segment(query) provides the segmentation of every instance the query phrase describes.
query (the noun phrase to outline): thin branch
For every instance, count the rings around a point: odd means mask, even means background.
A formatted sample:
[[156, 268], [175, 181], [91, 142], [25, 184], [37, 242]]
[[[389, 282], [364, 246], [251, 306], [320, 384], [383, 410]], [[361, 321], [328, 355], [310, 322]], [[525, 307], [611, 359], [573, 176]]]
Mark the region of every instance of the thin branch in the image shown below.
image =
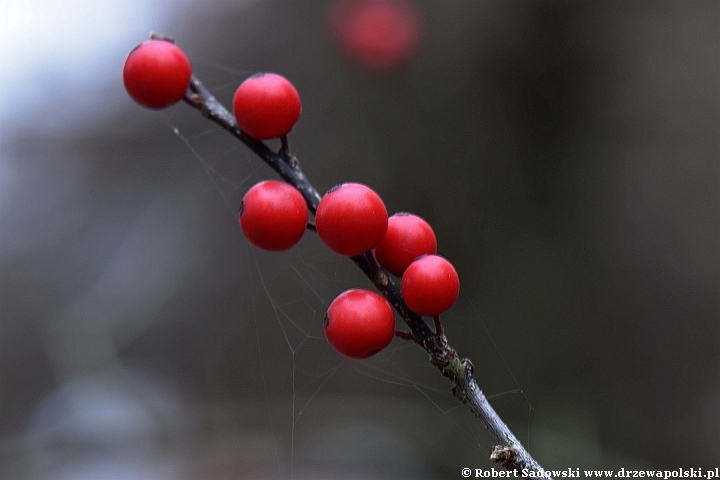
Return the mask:
[[[350, 259], [361, 269], [409, 327], [410, 332], [398, 332], [402, 338], [416, 342], [428, 353], [430, 362], [438, 368], [444, 376], [451, 380], [453, 395], [467, 405], [473, 414], [481, 420], [494, 437], [497, 443], [490, 456], [491, 460], [521, 474], [525, 472], [535, 472], [535, 476], [544, 471], [496, 413], [477, 384], [473, 375], [473, 365], [469, 359], [461, 359], [448, 343], [438, 318], [434, 319], [434, 329], [420, 316], [411, 311], [403, 300], [400, 290], [388, 272], [378, 264], [372, 252], [367, 252]], [[248, 136], [240, 130], [234, 117], [202, 84], [193, 74], [190, 86], [192, 94], [184, 97], [185, 102], [198, 110], [202, 115], [217, 124], [237, 138], [261, 158], [287, 182], [300, 191], [312, 213], [316, 212], [321, 196], [305, 176], [300, 167], [297, 158], [291, 155], [286, 137], [282, 139], [282, 147], [278, 153], [274, 152], [263, 143]]]

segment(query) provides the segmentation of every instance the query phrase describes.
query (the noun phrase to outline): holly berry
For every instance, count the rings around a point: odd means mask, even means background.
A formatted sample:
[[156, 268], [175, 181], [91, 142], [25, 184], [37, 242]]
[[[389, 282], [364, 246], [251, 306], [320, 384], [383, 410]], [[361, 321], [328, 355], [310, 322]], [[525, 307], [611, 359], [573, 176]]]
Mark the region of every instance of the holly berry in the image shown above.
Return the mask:
[[410, 264], [403, 275], [401, 282], [401, 293], [406, 303], [411, 310], [419, 315], [435, 317], [448, 310], [455, 302], [459, 294], [459, 278], [455, 269], [449, 261], [438, 255], [426, 255], [419, 258]]
[[233, 100], [233, 108], [236, 119], [241, 130], [251, 137], [260, 140], [281, 137], [287, 134], [296, 123], [301, 113], [301, 102], [299, 94], [291, 82], [284, 77], [274, 73], [258, 73], [245, 80], [236, 90]]
[[358, 183], [345, 183], [335, 187], [326, 193], [320, 201], [315, 216], [315, 224], [318, 235], [323, 243], [334, 252], [346, 256], [354, 256], [359, 255], [377, 246], [385, 236], [388, 224], [388, 216], [386, 208], [380, 196], [366, 185]]
[[326, 337], [335, 350], [348, 357], [360, 359], [369, 357], [377, 353], [389, 345], [394, 335], [395, 327], [394, 314], [390, 305], [385, 298], [374, 292], [363, 289], [350, 289], [340, 294], [329, 306], [324, 321]]
[[330, 23], [334, 34], [347, 54], [361, 65], [374, 70], [388, 69], [404, 62], [415, 49], [420, 39], [421, 27], [421, 17], [415, 5], [405, 0], [338, 0], [330, 13]]
[[435, 235], [429, 224], [418, 216], [404, 212], [400, 212], [389, 217], [386, 235], [374, 251], [377, 261], [392, 274], [401, 276], [409, 265], [419, 256], [437, 253], [437, 243]]
[[305, 232], [308, 218], [308, 210], [305, 200], [298, 190], [286, 183], [274, 180], [267, 180], [254, 185], [244, 196], [240, 207], [239, 218], [239, 223], [244, 235], [251, 243], [260, 248], [272, 251], [280, 251], [288, 249], [297, 243]]
[[182, 99], [186, 92], [190, 82], [192, 71], [190, 61], [182, 50], [173, 43], [166, 40], [154, 39], [142, 43], [129, 53], [123, 68], [123, 81], [128, 94], [139, 104], [151, 109], [160, 109], [171, 105]]

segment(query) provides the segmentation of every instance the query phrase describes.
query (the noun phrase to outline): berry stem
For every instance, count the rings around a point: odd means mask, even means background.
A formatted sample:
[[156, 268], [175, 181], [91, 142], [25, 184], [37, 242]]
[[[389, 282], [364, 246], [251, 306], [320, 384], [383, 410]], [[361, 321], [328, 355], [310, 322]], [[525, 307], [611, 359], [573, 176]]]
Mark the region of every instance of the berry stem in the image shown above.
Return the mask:
[[434, 317], [433, 318], [435, 327], [435, 331], [436, 335], [444, 335], [444, 329], [442, 323], [441, 323], [439, 315]]
[[414, 340], [412, 333], [404, 331], [399, 330], [395, 330], [395, 336], [400, 338], [404, 340]]
[[[410, 332], [395, 331], [398, 337], [413, 341], [421, 346], [429, 355], [431, 364], [435, 365], [451, 382], [453, 395], [469, 407], [472, 412], [482, 421], [494, 437], [497, 443], [490, 456], [491, 460], [519, 473], [526, 469], [539, 476], [543, 470], [501, 419], [489, 403], [473, 376], [473, 366], [469, 359], [460, 359], [456, 351], [448, 344], [438, 317], [435, 317], [435, 332], [421, 317], [410, 310], [403, 299], [400, 290], [388, 272], [377, 263], [371, 250], [363, 254], [349, 258], [361, 269], [409, 327]], [[191, 95], [186, 95], [183, 100], [198, 111], [206, 118], [214, 122], [237, 138], [268, 164], [284, 180], [301, 192], [312, 214], [316, 212], [321, 196], [303, 173], [296, 158], [290, 155], [286, 137], [281, 138], [282, 146], [279, 153], [274, 152], [263, 142], [253, 139], [240, 130], [234, 117], [203, 85], [193, 74], [190, 83]]]
[[284, 157], [288, 158], [291, 156], [290, 153], [290, 149], [287, 134], [281, 137], [281, 145], [280, 154]]

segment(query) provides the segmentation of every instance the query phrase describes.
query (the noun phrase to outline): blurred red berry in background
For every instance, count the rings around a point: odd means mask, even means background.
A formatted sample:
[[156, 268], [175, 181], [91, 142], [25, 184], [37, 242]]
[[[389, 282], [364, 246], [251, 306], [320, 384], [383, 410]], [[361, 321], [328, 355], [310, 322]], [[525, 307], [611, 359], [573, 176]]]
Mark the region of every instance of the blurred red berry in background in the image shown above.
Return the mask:
[[330, 26], [335, 37], [346, 54], [362, 66], [374, 70], [386, 70], [402, 64], [412, 55], [418, 45], [422, 28], [422, 17], [418, 8], [412, 3], [406, 0], [338, 0], [331, 7], [329, 18]]

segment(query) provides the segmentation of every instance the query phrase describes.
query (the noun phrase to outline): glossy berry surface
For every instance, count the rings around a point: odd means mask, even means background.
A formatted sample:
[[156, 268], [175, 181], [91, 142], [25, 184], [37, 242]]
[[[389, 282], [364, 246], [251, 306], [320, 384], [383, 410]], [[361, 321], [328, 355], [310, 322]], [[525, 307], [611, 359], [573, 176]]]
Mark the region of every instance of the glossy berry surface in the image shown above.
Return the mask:
[[411, 310], [419, 315], [430, 316], [436, 316], [448, 310], [455, 302], [459, 294], [459, 278], [455, 269], [449, 261], [438, 255], [427, 255], [419, 258], [410, 264], [403, 275], [401, 282], [401, 293], [406, 303]]
[[419, 216], [408, 213], [400, 212], [389, 217], [386, 235], [374, 251], [377, 261], [392, 274], [401, 276], [413, 261], [420, 256], [428, 254], [435, 254], [437, 250], [437, 243], [435, 235], [429, 224]]
[[386, 234], [388, 223], [388, 216], [386, 208], [382, 200], [377, 193], [367, 186], [359, 183], [344, 183], [332, 189], [325, 194], [319, 203], [315, 216], [315, 224], [318, 235], [323, 243], [334, 252], [346, 256], [356, 256], [374, 248], [380, 243]]
[[284, 77], [273, 73], [260, 73], [250, 77], [241, 83], [234, 95], [233, 102], [233, 109], [235, 117], [241, 130], [251, 137], [260, 140], [281, 137], [287, 134], [297, 122], [302, 110], [300, 97], [293, 84]]
[[422, 24], [420, 13], [413, 3], [405, 0], [339, 0], [334, 4], [329, 17], [331, 28], [340, 45], [347, 54], [360, 65], [372, 70], [385, 70], [399, 65], [405, 62], [415, 50], [420, 38]]
[[182, 99], [189, 85], [192, 72], [191, 64], [184, 52], [172, 42], [157, 39], [144, 42], [129, 53], [123, 68], [123, 81], [128, 94], [139, 104], [148, 108], [157, 109], [168, 107]]
[[273, 180], [267, 180], [254, 185], [244, 196], [240, 207], [239, 220], [240, 226], [245, 237], [254, 245], [265, 250], [278, 251], [289, 249], [297, 243], [305, 232], [308, 218], [308, 209], [303, 197], [295, 188], [284, 182]]
[[340, 353], [348, 357], [360, 359], [370, 357], [388, 346], [394, 336], [395, 326], [393, 310], [385, 298], [374, 292], [362, 289], [351, 289], [342, 293], [332, 302], [327, 311], [324, 322], [326, 337], [333, 348]]

